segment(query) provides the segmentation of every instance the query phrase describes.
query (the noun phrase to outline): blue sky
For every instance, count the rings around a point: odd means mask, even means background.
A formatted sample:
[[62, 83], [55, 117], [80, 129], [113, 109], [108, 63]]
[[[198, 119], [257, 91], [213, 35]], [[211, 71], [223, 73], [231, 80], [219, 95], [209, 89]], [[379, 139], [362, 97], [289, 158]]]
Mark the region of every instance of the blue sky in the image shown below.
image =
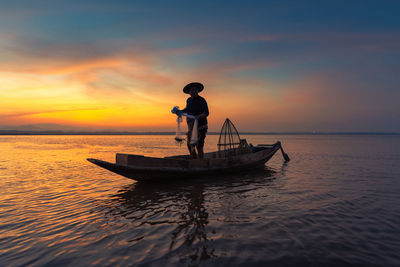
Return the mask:
[[[0, 56], [2, 60], [0, 67], [0, 125], [13, 125], [49, 123], [98, 129], [107, 128], [126, 130], [169, 130], [175, 122], [169, 113], [170, 107], [184, 104], [186, 97], [180, 90], [188, 81], [201, 81], [207, 86], [203, 94], [211, 106], [210, 127], [218, 130], [225, 117], [229, 117], [245, 131], [374, 131], [385, 132], [400, 131], [399, 85], [400, 61], [400, 3], [396, 1], [121, 1], [0, 1]], [[120, 124], [113, 123], [113, 116], [122, 116]], [[28, 111], [26, 103], [33, 103]]]

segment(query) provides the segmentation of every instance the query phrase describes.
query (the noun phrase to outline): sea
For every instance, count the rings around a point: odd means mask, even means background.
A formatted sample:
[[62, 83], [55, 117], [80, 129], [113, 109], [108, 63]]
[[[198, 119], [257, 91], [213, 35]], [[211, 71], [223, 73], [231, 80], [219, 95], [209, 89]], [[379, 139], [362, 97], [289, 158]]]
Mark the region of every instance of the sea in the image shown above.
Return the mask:
[[[280, 142], [292, 161], [285, 163], [281, 154], [277, 153], [263, 168], [227, 175], [148, 182], [139, 182], [110, 172], [88, 162], [87, 157], [115, 162], [115, 154], [119, 152], [161, 157], [188, 153], [185, 145], [176, 143], [173, 135], [51, 135], [13, 136], [0, 136], [0, 266], [242, 266], [400, 266], [400, 135], [242, 135], [253, 145]], [[205, 152], [217, 151], [218, 135], [207, 135]]]

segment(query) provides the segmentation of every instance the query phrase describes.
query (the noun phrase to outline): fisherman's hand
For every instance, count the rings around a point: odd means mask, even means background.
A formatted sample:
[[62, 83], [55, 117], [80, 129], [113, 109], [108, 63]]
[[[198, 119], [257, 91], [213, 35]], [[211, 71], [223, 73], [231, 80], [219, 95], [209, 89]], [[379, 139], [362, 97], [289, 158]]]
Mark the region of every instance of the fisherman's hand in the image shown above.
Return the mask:
[[171, 113], [179, 115], [179, 113], [180, 111], [178, 106], [174, 106], [172, 110], [171, 109]]

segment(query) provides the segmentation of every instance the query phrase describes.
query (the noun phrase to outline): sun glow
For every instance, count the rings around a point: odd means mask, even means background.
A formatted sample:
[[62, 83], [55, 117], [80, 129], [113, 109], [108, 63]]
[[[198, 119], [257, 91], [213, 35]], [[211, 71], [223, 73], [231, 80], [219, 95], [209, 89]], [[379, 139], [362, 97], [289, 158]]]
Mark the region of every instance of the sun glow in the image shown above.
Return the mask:
[[149, 126], [161, 126], [172, 125], [174, 120], [165, 115], [169, 115], [170, 105], [155, 100], [151, 102], [151, 89], [142, 88], [138, 90], [125, 84], [120, 85], [123, 90], [115, 91], [103, 87], [99, 89], [90, 87], [90, 83], [93, 79], [82, 80], [81, 76], [94, 77], [88, 74], [80, 74], [78, 80], [72, 80], [67, 76], [2, 72], [0, 78], [0, 96], [1, 100], [0, 113], [3, 123], [7, 122], [11, 124], [18, 123], [51, 123], [84, 126], [111, 127], [122, 127], [129, 128]]

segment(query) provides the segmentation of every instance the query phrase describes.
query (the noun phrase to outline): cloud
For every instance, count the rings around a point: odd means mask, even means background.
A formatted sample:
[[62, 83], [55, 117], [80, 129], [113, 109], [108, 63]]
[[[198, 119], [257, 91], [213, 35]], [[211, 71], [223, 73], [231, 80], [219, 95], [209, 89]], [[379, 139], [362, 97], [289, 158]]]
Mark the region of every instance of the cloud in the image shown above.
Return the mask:
[[[361, 129], [374, 128], [373, 123], [367, 120], [372, 117], [375, 121], [385, 121], [375, 124], [383, 126], [392, 123], [384, 117], [392, 118], [391, 114], [400, 115], [393, 101], [398, 95], [393, 87], [398, 80], [396, 75], [388, 75], [388, 62], [381, 61], [382, 69], [369, 67], [363, 60], [357, 63], [363, 67], [358, 70], [342, 63], [335, 67], [340, 71], [327, 68], [327, 61], [336, 61], [339, 55], [343, 62], [355, 55], [362, 56], [366, 53], [379, 53], [398, 50], [400, 39], [398, 33], [304, 33], [274, 34], [251, 32], [221, 32], [217, 29], [198, 33], [189, 28], [164, 33], [159, 37], [156, 32], [145, 35], [141, 41], [127, 38], [88, 43], [48, 41], [30, 36], [4, 32], [0, 33], [0, 55], [3, 61], [0, 67], [3, 76], [13, 75], [12, 82], [22, 79], [23, 91], [36, 90], [37, 98], [46, 97], [56, 90], [65, 90], [63, 96], [70, 94], [79, 94], [82, 99], [127, 110], [132, 109], [151, 111], [163, 108], [169, 113], [168, 107], [187, 98], [180, 91], [185, 83], [193, 81], [203, 81], [206, 85], [205, 94], [214, 113], [209, 122], [218, 129], [224, 116], [233, 116], [245, 122], [245, 130], [303, 130], [356, 129], [358, 124]], [[274, 82], [266, 75], [270, 71], [284, 76], [280, 82]], [[8, 116], [3, 114], [2, 118], [26, 117], [35, 113], [16, 113]], [[382, 77], [381, 84], [370, 80], [370, 86], [362, 81]], [[390, 87], [382, 94], [377, 90], [379, 86]], [[40, 83], [52, 82], [44, 89]], [[151, 44], [152, 35], [159, 40]], [[322, 62], [314, 66], [309, 62]], [[67, 96], [65, 101], [72, 101]], [[218, 45], [210, 45], [214, 41]], [[69, 91], [72, 86], [75, 91]]]
[[282, 122], [282, 126], [279, 120], [275, 122], [277, 128], [283, 127], [284, 124], [293, 129], [312, 131], [312, 130], [323, 131], [387, 131], [399, 126], [395, 126], [399, 121], [400, 112], [394, 99], [400, 98], [400, 93], [393, 91], [387, 91], [383, 94], [375, 84], [364, 84], [355, 77], [346, 77], [344, 73], [319, 73], [302, 79], [283, 90], [279, 102], [280, 105], [276, 107], [277, 118]]
[[[43, 77], [56, 76], [60, 82], [78, 84], [86, 89], [89, 96], [110, 96], [110, 91], [115, 91], [119, 98], [118, 91], [123, 91], [125, 93], [131, 89], [136, 89], [152, 87], [156, 88], [162, 85], [173, 83], [174, 78], [159, 67], [160, 63], [163, 56], [170, 56], [189, 53], [193, 51], [198, 51], [199, 48], [186, 47], [178, 49], [167, 49], [160, 51], [156, 51], [151, 47], [138, 46], [133, 48], [123, 48], [111, 52], [96, 45], [88, 44], [73, 44], [69, 45], [54, 43], [43, 42], [29, 39], [25, 42], [21, 36], [11, 36], [8, 41], [1, 44], [2, 52], [6, 55], [4, 64], [0, 65], [0, 71], [6, 75], [10, 73], [14, 77], [19, 74], [24, 78], [27, 85], [29, 77], [25, 74], [38, 77], [43, 82]], [[97, 94], [92, 94], [94, 90]], [[14, 42], [18, 45], [13, 46]]]
[[0, 118], [4, 119], [9, 118], [22, 117], [38, 115], [54, 113], [67, 112], [86, 111], [93, 111], [102, 110], [102, 108], [80, 108], [78, 109], [63, 109], [43, 110], [26, 112], [18, 112], [4, 113], [0, 113]]
[[[400, 32], [369, 32], [365, 33], [357, 32], [314, 32], [310, 33], [296, 33], [282, 34], [278, 35], [279, 40], [284, 42], [299, 43], [299, 44], [306, 43], [313, 43], [323, 47], [335, 50], [349, 50], [356, 51], [358, 50], [376, 52], [396, 52], [400, 51]], [[316, 47], [313, 47], [314, 50]]]

